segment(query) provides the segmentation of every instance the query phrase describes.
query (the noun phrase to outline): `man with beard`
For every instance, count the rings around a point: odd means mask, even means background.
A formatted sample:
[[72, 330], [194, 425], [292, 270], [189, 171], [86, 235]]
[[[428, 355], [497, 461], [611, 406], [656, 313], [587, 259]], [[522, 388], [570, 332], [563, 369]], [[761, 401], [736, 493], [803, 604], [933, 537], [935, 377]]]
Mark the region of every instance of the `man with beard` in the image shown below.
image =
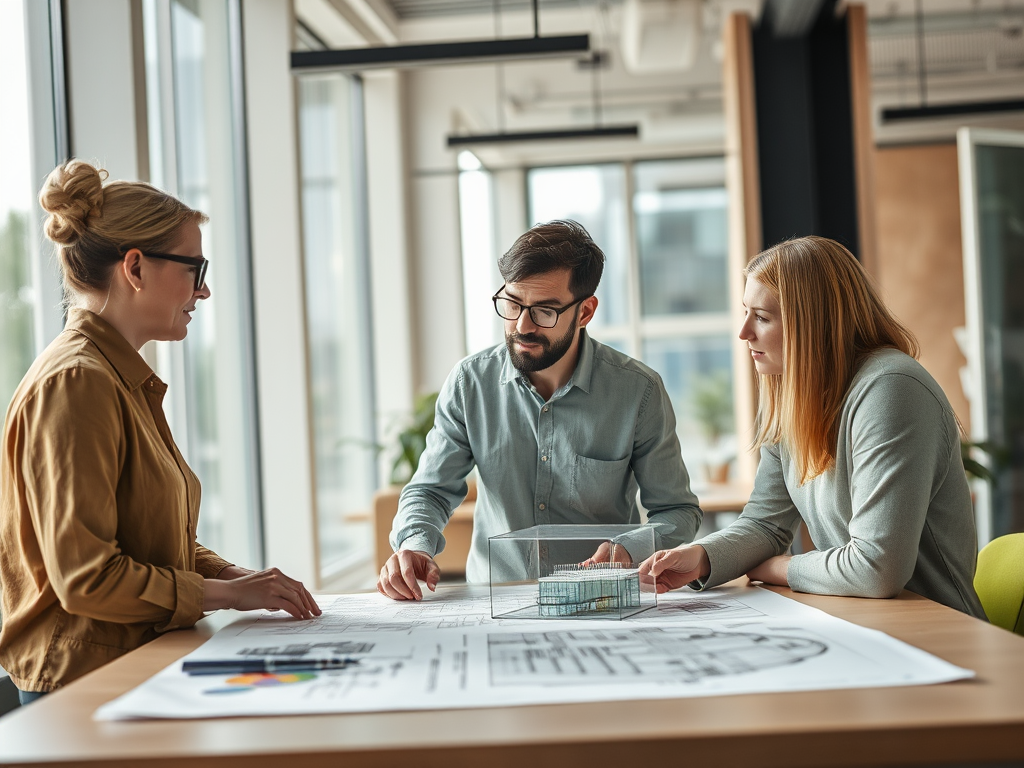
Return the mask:
[[[395, 600], [421, 600], [420, 579], [433, 591], [441, 574], [432, 556], [444, 548], [443, 527], [467, 491], [466, 478], [475, 466], [479, 474], [472, 546], [467, 565], [468, 582], [488, 581], [488, 537], [541, 524], [636, 524], [640, 522], [637, 488], [660, 550], [692, 541], [703, 518], [681, 457], [672, 407], [660, 377], [647, 366], [590, 338], [586, 330], [599, 304], [595, 295], [603, 270], [605, 256], [583, 227], [573, 221], [554, 221], [536, 226], [520, 237], [497, 263], [505, 284], [491, 299], [504, 322], [505, 343], [462, 360], [449, 376], [438, 397], [434, 424], [417, 471], [402, 493], [390, 540], [395, 552], [381, 570], [377, 589]], [[613, 559], [629, 559], [627, 546]], [[597, 559], [609, 558], [606, 550]]]

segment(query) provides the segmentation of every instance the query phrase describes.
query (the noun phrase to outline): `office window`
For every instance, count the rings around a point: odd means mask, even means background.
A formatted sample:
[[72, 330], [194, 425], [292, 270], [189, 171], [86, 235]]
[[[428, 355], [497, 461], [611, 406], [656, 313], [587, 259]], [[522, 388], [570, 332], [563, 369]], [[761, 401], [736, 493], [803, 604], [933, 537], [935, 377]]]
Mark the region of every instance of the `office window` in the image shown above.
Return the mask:
[[230, 560], [249, 567], [262, 567], [262, 554], [258, 470], [258, 433], [255, 407], [244, 134], [242, 127], [238, 0], [149, 0], [143, 5], [146, 40], [151, 173], [153, 182], [211, 217], [203, 229], [203, 247], [210, 264], [207, 278], [213, 296], [198, 306], [184, 344], [159, 344], [159, 369], [171, 387], [165, 404], [179, 445], [202, 483], [203, 493], [198, 539]]
[[528, 173], [529, 221], [528, 226], [556, 219], [572, 219], [583, 225], [603, 250], [607, 260], [603, 277], [597, 293], [600, 308], [591, 325], [594, 334], [607, 343], [620, 348], [628, 346], [628, 337], [631, 320], [631, 282], [629, 228], [626, 186], [626, 167], [619, 164], [530, 169]]
[[5, 74], [0, 80], [0, 102], [4, 105], [5, 117], [0, 123], [0, 166], [5, 170], [0, 176], [0, 324], [2, 339], [0, 346], [0, 402], [5, 407], [34, 357], [33, 318], [33, 291], [29, 245], [33, 224], [33, 182], [30, 165], [31, 152], [29, 146], [30, 128], [23, 0], [1, 0], [0, 5], [0, 70]]
[[473, 354], [500, 343], [503, 338], [502, 323], [488, 298], [501, 286], [501, 278], [496, 265], [498, 253], [495, 241], [494, 184], [492, 175], [474, 154], [467, 150], [458, 154], [461, 250], [467, 353]]
[[310, 366], [320, 562], [324, 580], [337, 576], [364, 559], [370, 550], [370, 530], [366, 514], [377, 484], [375, 418], [369, 296], [369, 270], [366, 230], [364, 152], [362, 134], [362, 92], [360, 80], [340, 74], [302, 76], [298, 80], [304, 262], [306, 277], [306, 316]]
[[724, 161], [717, 157], [592, 166], [537, 168], [528, 171], [529, 213], [531, 223], [558, 218], [575, 219], [585, 226], [605, 252], [607, 263], [598, 296], [601, 305], [589, 330], [596, 339], [645, 362], [662, 376], [674, 407], [683, 455], [696, 485], [725, 479], [726, 463], [737, 455], [732, 409], [731, 335], [735, 332], [728, 301], [726, 194], [724, 187]]
[[20, 0], [0, 0], [0, 102], [3, 106], [3, 118], [0, 122], [0, 231], [0, 405], [5, 413], [12, 395], [37, 353], [51, 341], [62, 325], [50, 244], [41, 236], [42, 213], [35, 199], [44, 174], [54, 167], [63, 151], [58, 145], [54, 74], [52, 67], [52, 26], [59, 26], [59, 20], [51, 18], [50, 4]]

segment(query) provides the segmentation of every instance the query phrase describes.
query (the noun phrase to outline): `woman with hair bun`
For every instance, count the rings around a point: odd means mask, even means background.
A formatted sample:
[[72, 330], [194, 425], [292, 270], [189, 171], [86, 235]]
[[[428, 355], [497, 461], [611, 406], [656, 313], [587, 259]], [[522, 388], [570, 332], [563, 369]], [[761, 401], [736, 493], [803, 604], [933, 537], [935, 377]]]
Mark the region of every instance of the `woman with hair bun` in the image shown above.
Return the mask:
[[200, 227], [208, 217], [148, 184], [118, 181], [103, 185], [107, 172], [73, 159], [51, 172], [38, 198], [48, 216], [44, 230], [58, 252], [68, 316], [65, 329], [35, 361], [17, 389], [7, 411], [0, 454], [0, 577], [3, 623], [0, 633], [0, 663], [19, 689], [23, 703], [62, 686], [167, 631], [191, 626], [207, 611], [224, 608], [285, 610], [297, 619], [320, 615], [319, 607], [303, 585], [272, 568], [258, 573], [232, 565], [195, 541], [201, 486], [175, 445], [161, 407], [166, 385], [153, 373], [138, 351], [148, 340], [182, 340], [198, 302], [209, 297]]
[[[917, 361], [918, 343], [884, 306], [854, 256], [840, 244], [822, 237], [805, 237], [778, 244], [755, 257], [745, 269], [744, 318], [739, 337], [747, 342], [759, 380], [759, 399], [754, 446], [761, 451], [752, 497], [735, 523], [693, 544], [657, 552], [640, 566], [643, 577], [656, 579], [659, 593], [686, 585], [703, 590], [747, 574], [750, 579], [810, 593], [879, 598], [894, 597], [904, 588], [981, 619], [985, 615], [972, 585], [978, 549], [972, 505], [961, 456], [959, 424], [941, 388]], [[796, 556], [785, 555], [799, 521], [805, 521], [816, 549]]]

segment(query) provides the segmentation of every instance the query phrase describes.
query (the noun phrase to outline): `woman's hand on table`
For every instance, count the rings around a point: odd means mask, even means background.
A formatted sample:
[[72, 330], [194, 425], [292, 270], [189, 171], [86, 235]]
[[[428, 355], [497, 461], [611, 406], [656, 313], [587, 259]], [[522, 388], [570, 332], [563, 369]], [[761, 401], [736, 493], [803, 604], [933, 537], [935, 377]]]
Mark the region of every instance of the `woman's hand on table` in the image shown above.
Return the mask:
[[276, 568], [255, 572], [235, 566], [228, 566], [219, 573], [216, 579], [205, 579], [203, 611], [222, 609], [251, 610], [259, 609], [283, 610], [296, 619], [308, 619], [321, 615], [321, 610], [311, 595], [302, 583], [287, 576]]
[[788, 568], [792, 555], [779, 555], [769, 559], [752, 569], [747, 574], [748, 579], [771, 585], [784, 586], [789, 586], [788, 577]]
[[678, 546], [674, 549], [657, 551], [640, 565], [639, 574], [641, 581], [648, 583], [656, 582], [657, 593], [663, 593], [683, 586], [695, 580], [707, 577], [711, 572], [710, 562], [704, 548], [696, 544]]

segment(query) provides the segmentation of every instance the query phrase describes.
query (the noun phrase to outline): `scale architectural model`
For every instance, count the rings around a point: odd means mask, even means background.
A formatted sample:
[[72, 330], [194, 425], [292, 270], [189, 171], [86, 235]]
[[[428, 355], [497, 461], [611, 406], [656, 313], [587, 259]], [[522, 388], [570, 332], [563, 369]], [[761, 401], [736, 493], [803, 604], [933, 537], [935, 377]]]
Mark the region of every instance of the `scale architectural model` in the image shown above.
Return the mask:
[[539, 615], [545, 617], [565, 617], [606, 613], [641, 607], [639, 569], [635, 568], [625, 568], [622, 563], [595, 563], [591, 564], [573, 564], [557, 566], [551, 574], [540, 578], [538, 600]]
[[492, 618], [541, 619], [622, 619], [658, 605], [655, 584], [641, 584], [638, 565], [655, 551], [655, 537], [652, 527], [639, 525], [541, 525], [490, 538], [488, 543]]

